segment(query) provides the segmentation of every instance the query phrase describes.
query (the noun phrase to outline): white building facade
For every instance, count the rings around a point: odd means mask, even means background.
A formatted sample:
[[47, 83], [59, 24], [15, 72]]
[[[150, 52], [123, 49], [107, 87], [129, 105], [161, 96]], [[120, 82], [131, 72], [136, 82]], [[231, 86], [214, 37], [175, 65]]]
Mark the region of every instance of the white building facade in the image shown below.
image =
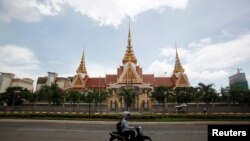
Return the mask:
[[4, 93], [8, 87], [20, 87], [25, 88], [31, 92], [33, 92], [33, 85], [34, 81], [33, 80], [29, 78], [25, 78], [21, 79], [19, 78], [15, 78], [15, 74], [9, 73], [5, 73], [1, 72], [0, 75], [0, 93]]

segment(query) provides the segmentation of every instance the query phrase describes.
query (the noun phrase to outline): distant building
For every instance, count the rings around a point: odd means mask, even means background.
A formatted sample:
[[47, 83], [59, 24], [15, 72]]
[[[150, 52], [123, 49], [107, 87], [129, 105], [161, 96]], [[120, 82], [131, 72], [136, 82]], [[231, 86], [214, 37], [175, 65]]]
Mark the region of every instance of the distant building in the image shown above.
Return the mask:
[[229, 77], [229, 82], [230, 88], [236, 88], [236, 87], [241, 89], [248, 90], [249, 90], [248, 84], [245, 73], [240, 72], [239, 69], [238, 70], [237, 74], [233, 75]]
[[34, 82], [33, 80], [29, 78], [25, 78], [21, 79], [19, 78], [15, 78], [15, 74], [9, 73], [5, 73], [1, 72], [0, 75], [0, 93], [4, 93], [8, 87], [20, 87], [25, 88], [32, 92], [33, 90], [33, 82]]
[[63, 90], [67, 90], [67, 89], [71, 88], [71, 78], [58, 77], [58, 74], [54, 72], [48, 72], [48, 76], [42, 77], [38, 77], [36, 88], [36, 91], [40, 89], [41, 87], [45, 85], [50, 86], [52, 85], [50, 84], [57, 84], [59, 88]]
[[130, 30], [129, 28], [127, 46], [124, 56], [122, 60], [122, 64], [117, 69], [117, 73], [113, 74], [107, 74], [103, 77], [92, 77], [88, 75], [86, 66], [85, 65], [85, 57], [83, 52], [81, 60], [78, 68], [75, 75], [70, 77], [64, 78], [57, 77], [57, 73], [48, 73], [48, 77], [38, 77], [37, 86], [37, 91], [44, 85], [50, 85], [51, 83], [55, 83], [63, 90], [73, 90], [81, 92], [85, 92], [89, 90], [109, 90], [111, 96], [107, 100], [107, 106], [110, 108], [125, 108], [126, 102], [124, 99], [120, 100], [119, 94], [123, 89], [129, 87], [134, 89], [137, 93], [132, 107], [137, 108], [151, 108], [153, 101], [151, 97], [151, 92], [153, 92], [156, 87], [160, 86], [164, 86], [171, 87], [173, 90], [177, 87], [188, 87], [190, 86], [188, 78], [184, 71], [184, 69], [181, 64], [178, 53], [177, 48], [176, 49], [176, 53], [175, 64], [173, 72], [171, 76], [167, 77], [157, 77], [152, 74], [144, 74], [142, 68], [137, 63], [137, 59], [135, 55], [133, 50]]

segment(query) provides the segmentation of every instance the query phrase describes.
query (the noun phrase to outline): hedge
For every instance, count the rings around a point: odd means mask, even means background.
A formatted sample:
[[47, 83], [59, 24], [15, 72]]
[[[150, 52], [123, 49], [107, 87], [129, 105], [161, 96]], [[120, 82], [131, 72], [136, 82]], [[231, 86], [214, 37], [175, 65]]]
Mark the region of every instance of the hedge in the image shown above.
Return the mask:
[[[205, 114], [207, 115], [189, 114], [170, 114], [166, 115], [162, 114], [161, 115], [155, 114], [149, 114], [145, 115], [143, 114], [139, 114], [137, 115], [133, 115], [130, 120], [137, 121], [191, 121], [198, 120], [196, 121], [209, 120], [239, 120], [250, 121], [250, 116], [249, 114], [241, 115], [234, 114], [230, 115], [229, 114], [221, 115]], [[81, 120], [117, 120], [121, 118], [121, 115], [117, 114], [70, 114], [66, 114], [60, 113], [62, 114], [50, 113], [0, 113], [0, 118], [18, 118], [39, 119], [60, 119]]]

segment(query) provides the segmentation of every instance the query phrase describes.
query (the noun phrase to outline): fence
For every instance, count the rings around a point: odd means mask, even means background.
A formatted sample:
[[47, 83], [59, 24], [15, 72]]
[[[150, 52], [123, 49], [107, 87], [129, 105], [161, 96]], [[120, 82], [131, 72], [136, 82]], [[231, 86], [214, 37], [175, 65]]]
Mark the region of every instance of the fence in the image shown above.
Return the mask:
[[[58, 105], [50, 105], [46, 103], [40, 104], [42, 103], [39, 104], [27, 104], [19, 106], [4, 106], [0, 107], [0, 112], [49, 112], [76, 113], [89, 113], [87, 112], [96, 113], [106, 113], [113, 112], [111, 113], [118, 112], [128, 110], [132, 112], [138, 112], [142, 113], [146, 112], [155, 113], [174, 113], [175, 111], [175, 106], [179, 105], [180, 104], [173, 103], [169, 103], [166, 105], [159, 104], [155, 104], [150, 108], [139, 109], [134, 107], [126, 108], [107, 108], [106, 103], [98, 104], [91, 103], [90, 107], [88, 103], [72, 104], [66, 103], [68, 104]], [[204, 108], [206, 108], [207, 112], [214, 113], [250, 113], [250, 107], [246, 105], [236, 104], [215, 103], [213, 104], [208, 105], [204, 103], [188, 103], [186, 108], [186, 112], [189, 113], [202, 113]]]

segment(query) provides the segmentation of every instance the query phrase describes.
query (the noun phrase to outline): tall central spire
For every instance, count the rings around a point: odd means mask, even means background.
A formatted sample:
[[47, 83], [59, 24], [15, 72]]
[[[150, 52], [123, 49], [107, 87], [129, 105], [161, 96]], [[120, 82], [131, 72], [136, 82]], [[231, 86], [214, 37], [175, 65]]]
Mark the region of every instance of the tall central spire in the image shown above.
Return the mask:
[[[174, 73], [182, 72], [183, 74], [184, 70], [180, 62], [179, 55], [178, 56], [177, 46], [176, 49], [176, 54], [175, 67], [173, 73]], [[176, 46], [176, 45], [175, 44], [175, 46]]]
[[83, 52], [80, 64], [76, 72], [77, 72], [78, 75], [80, 73], [87, 74], [87, 72], [85, 64], [85, 57], [84, 50]]
[[137, 64], [137, 60], [134, 54], [134, 53], [131, 42], [131, 38], [130, 25], [130, 20], [129, 22], [129, 26], [128, 39], [128, 43], [125, 55], [124, 56], [122, 61], [123, 63], [124, 64], [128, 62], [131, 62]]

